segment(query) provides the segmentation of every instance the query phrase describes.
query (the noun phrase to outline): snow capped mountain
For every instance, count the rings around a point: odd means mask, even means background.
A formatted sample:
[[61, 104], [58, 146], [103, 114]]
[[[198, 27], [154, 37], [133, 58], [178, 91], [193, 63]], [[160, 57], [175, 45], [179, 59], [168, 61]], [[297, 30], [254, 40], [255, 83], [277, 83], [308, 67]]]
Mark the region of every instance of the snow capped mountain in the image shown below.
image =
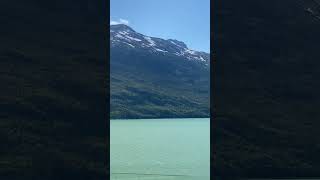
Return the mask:
[[128, 48], [132, 48], [145, 50], [154, 53], [178, 56], [183, 57], [190, 60], [198, 61], [207, 65], [209, 65], [210, 57], [209, 53], [195, 51], [188, 48], [185, 43], [177, 40], [171, 39], [166, 40], [159, 38], [146, 36], [135, 31], [127, 25], [121, 24], [115, 25], [110, 25], [110, 33], [111, 47], [123, 46]]
[[120, 24], [118, 25], [112, 25], [110, 29], [110, 77], [110, 94], [111, 104], [110, 111], [111, 117], [116, 119], [127, 118], [152, 118], [175, 117], [209, 117], [209, 112], [210, 69], [209, 62], [209, 54], [192, 50], [187, 47], [185, 43], [171, 39], [166, 40], [164, 39], [147, 36], [137, 32], [125, 25]]

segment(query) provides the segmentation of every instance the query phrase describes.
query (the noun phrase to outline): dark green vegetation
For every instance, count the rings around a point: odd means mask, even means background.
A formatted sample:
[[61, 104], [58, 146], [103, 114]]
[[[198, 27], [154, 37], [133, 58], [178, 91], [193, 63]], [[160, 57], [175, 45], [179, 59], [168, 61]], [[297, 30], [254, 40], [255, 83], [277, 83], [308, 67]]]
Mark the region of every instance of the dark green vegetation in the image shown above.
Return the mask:
[[0, 33], [0, 80], [1, 84], [0, 93], [0, 179], [47, 180], [80, 179], [106, 179], [108, 156], [106, 131], [108, 122], [107, 107], [107, 62], [106, 58], [107, 40], [105, 29], [107, 20], [106, 5], [105, 1], [67, 0], [45, 1], [32, 0], [28, 1], [5, 0], [0, 2], [0, 20], [1, 24]]
[[214, 46], [216, 57], [216, 61], [213, 66], [214, 70], [213, 79], [214, 86], [213, 102], [215, 118], [212, 124], [213, 141], [214, 153], [212, 163], [215, 175], [225, 177], [231, 176], [240, 177], [320, 177], [320, 130], [320, 113], [319, 109], [320, 101], [320, 86], [319, 82], [320, 76], [320, 53], [319, 49], [320, 37], [320, 21], [317, 21], [294, 0], [271, 0], [267, 1], [259, 0], [247, 0], [243, 1], [229, 0], [215, 1], [213, 13], [213, 22]]
[[122, 46], [111, 47], [111, 64], [110, 68], [111, 76], [111, 118], [115, 119], [120, 118], [174, 118], [209, 117], [209, 66], [200, 63], [189, 61], [183, 57], [179, 57], [174, 55], [150, 52], [143, 49], [133, 48]]

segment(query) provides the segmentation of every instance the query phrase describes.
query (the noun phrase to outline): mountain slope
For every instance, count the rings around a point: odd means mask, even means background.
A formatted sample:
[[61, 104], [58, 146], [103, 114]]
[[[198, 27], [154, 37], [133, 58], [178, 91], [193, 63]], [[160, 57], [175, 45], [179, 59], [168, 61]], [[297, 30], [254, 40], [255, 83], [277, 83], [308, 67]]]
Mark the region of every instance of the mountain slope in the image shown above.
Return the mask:
[[319, 70], [320, 65], [319, 60], [320, 22], [306, 11], [310, 1], [285, 0], [280, 1], [274, 0], [265, 1], [259, 0], [248, 0], [242, 1], [227, 0], [216, 2], [213, 18], [215, 22], [213, 31], [216, 60], [214, 67], [214, 112], [215, 116], [212, 131], [215, 137], [213, 166], [216, 174], [223, 177], [232, 175], [246, 177], [319, 177], [320, 162], [319, 149], [320, 135], [319, 131], [320, 125], [319, 121], [320, 115], [318, 108], [320, 103], [319, 84], [320, 75]]
[[185, 43], [170, 39], [168, 40], [146, 36], [136, 32], [126, 25], [121, 24], [110, 26], [111, 56], [111, 85], [111, 118], [152, 118], [181, 117], [209, 117], [209, 54], [188, 49]]

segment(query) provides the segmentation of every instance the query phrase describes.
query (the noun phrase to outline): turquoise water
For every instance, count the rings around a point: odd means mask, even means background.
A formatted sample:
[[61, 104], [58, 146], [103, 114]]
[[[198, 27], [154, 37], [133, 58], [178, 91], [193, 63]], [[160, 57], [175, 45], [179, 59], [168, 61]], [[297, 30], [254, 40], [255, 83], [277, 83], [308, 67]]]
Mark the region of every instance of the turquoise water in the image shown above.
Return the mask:
[[210, 123], [209, 118], [191, 118], [189, 119], [154, 119], [132, 120], [111, 120], [111, 133], [110, 162], [111, 180], [159, 180], [210, 180]]

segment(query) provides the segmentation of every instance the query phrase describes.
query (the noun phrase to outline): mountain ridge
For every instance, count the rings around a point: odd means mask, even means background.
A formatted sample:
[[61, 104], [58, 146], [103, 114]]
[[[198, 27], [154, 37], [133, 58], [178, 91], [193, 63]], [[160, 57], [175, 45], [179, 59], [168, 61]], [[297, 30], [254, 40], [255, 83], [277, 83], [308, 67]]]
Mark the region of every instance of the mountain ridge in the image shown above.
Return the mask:
[[183, 42], [171, 39], [167, 40], [159, 38], [146, 36], [136, 32], [128, 26], [124, 25], [112, 25], [110, 28], [110, 48], [111, 96], [111, 118], [117, 119], [126, 118], [148, 118], [203, 117], [209, 117], [209, 54], [189, 50]]
[[115, 25], [110, 25], [110, 34], [111, 46], [116, 46], [120, 43], [129, 47], [134, 48], [142, 48], [147, 49], [153, 52], [164, 53], [171, 53], [178, 56], [185, 56], [189, 60], [197, 60], [205, 62], [206, 65], [209, 65], [210, 58], [209, 53], [189, 49], [185, 43], [181, 41], [174, 39], [165, 39], [154, 37], [144, 35], [135, 31], [129, 26], [122, 24]]

